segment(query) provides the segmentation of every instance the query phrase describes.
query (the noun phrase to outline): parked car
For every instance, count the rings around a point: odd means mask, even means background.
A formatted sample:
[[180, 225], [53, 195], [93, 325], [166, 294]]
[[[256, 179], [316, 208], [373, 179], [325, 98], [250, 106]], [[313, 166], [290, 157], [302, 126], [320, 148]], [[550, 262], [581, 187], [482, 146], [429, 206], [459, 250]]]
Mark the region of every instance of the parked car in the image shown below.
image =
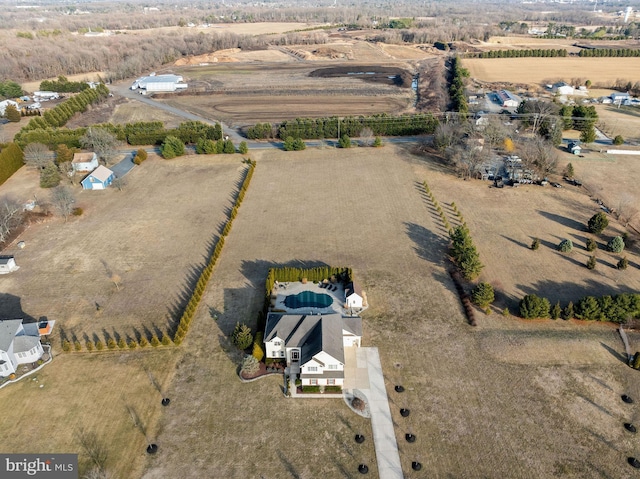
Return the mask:
[[562, 186], [562, 185], [556, 182], [550, 182], [551, 186], [558, 188], [561, 188]]

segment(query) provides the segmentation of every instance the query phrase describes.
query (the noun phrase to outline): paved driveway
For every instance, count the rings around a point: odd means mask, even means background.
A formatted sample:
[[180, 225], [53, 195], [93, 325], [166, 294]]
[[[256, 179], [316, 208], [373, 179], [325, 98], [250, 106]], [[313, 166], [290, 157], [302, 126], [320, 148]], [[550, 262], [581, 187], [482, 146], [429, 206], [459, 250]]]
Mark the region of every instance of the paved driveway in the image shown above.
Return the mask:
[[128, 154], [125, 158], [118, 163], [108, 168], [114, 173], [116, 178], [121, 178], [127, 174], [134, 166], [136, 166], [133, 162], [133, 154]]
[[345, 393], [356, 389], [366, 396], [370, 411], [378, 469], [380, 479], [402, 479], [403, 475], [397, 445], [393, 423], [391, 416], [378, 349], [374, 347], [346, 347], [345, 352], [345, 377], [343, 387]]

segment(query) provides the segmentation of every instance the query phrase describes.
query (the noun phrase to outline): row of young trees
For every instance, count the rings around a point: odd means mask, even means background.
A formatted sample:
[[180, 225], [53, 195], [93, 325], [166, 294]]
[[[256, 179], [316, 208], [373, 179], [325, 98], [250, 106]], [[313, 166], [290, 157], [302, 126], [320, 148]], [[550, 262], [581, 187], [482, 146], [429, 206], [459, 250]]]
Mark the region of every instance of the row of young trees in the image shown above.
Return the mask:
[[45, 80], [40, 83], [40, 91], [49, 91], [67, 93], [77, 93], [89, 89], [90, 85], [86, 82], [80, 82], [70, 81], [64, 76], [60, 76], [55, 80]]
[[451, 246], [450, 250], [452, 258], [466, 280], [472, 280], [478, 277], [484, 266], [480, 261], [479, 254], [473, 242], [466, 224], [462, 224], [450, 231]]
[[640, 49], [618, 48], [620, 49], [612, 48], [607, 49], [603, 48], [598, 48], [594, 49], [581, 49], [577, 56], [584, 57], [640, 57]]
[[448, 89], [451, 102], [451, 109], [463, 115], [468, 114], [468, 105], [465, 90], [465, 78], [469, 78], [470, 74], [468, 70], [462, 67], [460, 57], [456, 56], [451, 59], [449, 78], [449, 89]]
[[7, 144], [0, 144], [0, 186], [19, 169], [24, 163], [24, 155], [22, 150], [15, 141]]
[[250, 184], [256, 165], [255, 160], [247, 160], [248, 166], [244, 179], [238, 193], [234, 206], [224, 227], [221, 235], [212, 252], [207, 264], [200, 275], [185, 309], [179, 321], [174, 335], [173, 340], [176, 345], [180, 344], [188, 332], [191, 322], [201, 300], [209, 280], [224, 246], [225, 239], [231, 231], [232, 224], [237, 215], [238, 211]]
[[279, 138], [284, 140], [288, 138], [315, 139], [336, 138], [346, 135], [350, 137], [360, 137], [364, 130], [371, 131], [374, 136], [406, 136], [433, 133], [439, 121], [430, 114], [424, 114], [392, 116], [384, 114], [379, 115], [340, 118], [336, 117], [322, 118], [301, 118], [285, 121], [277, 125], [273, 125], [269, 123], [259, 123], [246, 129], [246, 134], [249, 139], [258, 139]]
[[23, 143], [22, 137], [25, 133], [34, 130], [61, 127], [65, 125], [70, 118], [76, 113], [86, 111], [88, 105], [102, 101], [109, 94], [109, 90], [104, 84], [100, 84], [94, 89], [89, 89], [75, 95], [47, 111], [41, 116], [32, 118], [27, 125], [22, 128], [15, 138], [17, 142]]
[[344, 283], [348, 283], [352, 281], [352, 269], [347, 267], [342, 267], [320, 266], [322, 267], [307, 268], [285, 267], [269, 269], [266, 280], [265, 288], [266, 292], [267, 300], [269, 299], [272, 291], [276, 282], [299, 282], [306, 278], [307, 281], [318, 282], [333, 279]]
[[623, 293], [613, 296], [607, 295], [599, 297], [587, 296], [580, 299], [575, 305], [570, 301], [564, 309], [557, 302], [552, 308], [548, 299], [533, 294], [527, 295], [520, 300], [519, 307], [520, 316], [527, 319], [544, 318], [552, 317], [554, 319], [562, 318], [566, 320], [574, 318], [585, 320], [610, 321], [616, 323], [622, 323], [630, 319], [640, 318], [640, 294], [628, 293]]
[[476, 53], [470, 53], [465, 55], [466, 58], [508, 58], [531, 57], [567, 57], [567, 49], [518, 49], [516, 50], [493, 50]]

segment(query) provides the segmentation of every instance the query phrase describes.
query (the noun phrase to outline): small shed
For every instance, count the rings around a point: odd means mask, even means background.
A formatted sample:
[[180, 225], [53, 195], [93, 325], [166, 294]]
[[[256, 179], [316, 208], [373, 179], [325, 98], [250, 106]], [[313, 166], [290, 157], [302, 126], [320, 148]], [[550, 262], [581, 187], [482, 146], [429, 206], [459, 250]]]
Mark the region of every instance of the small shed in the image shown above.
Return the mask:
[[114, 173], [109, 169], [102, 165], [100, 165], [92, 172], [84, 178], [81, 182], [83, 189], [90, 190], [102, 190], [107, 188], [113, 181], [114, 177]]
[[99, 165], [97, 156], [95, 152], [82, 152], [80, 153], [75, 153], [72, 162], [73, 172], [91, 172], [95, 170]]
[[7, 274], [17, 270], [20, 267], [16, 265], [15, 259], [13, 255], [2, 255], [0, 258], [0, 274]]
[[345, 299], [347, 307], [356, 308], [363, 308], [363, 295], [361, 287], [355, 283], [349, 283], [345, 288]]
[[567, 147], [568, 151], [575, 155], [580, 155], [581, 153], [581, 147], [579, 143], [575, 142], [570, 142]]

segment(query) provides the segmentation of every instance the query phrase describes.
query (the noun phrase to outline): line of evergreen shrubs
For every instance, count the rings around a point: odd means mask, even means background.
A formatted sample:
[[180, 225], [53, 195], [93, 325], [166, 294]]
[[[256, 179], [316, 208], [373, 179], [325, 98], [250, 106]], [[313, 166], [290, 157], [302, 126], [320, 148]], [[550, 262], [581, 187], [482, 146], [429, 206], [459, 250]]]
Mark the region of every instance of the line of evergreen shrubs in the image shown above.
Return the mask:
[[468, 105], [465, 93], [464, 78], [471, 76], [468, 70], [462, 67], [460, 57], [456, 56], [451, 59], [451, 66], [449, 88], [449, 95], [451, 100], [453, 112], [454, 111], [465, 114], [468, 113]]
[[288, 120], [276, 125], [268, 123], [259, 123], [250, 127], [245, 131], [248, 139], [266, 139], [276, 137], [284, 140], [288, 138], [313, 139], [336, 138], [343, 135], [350, 137], [360, 137], [363, 129], [369, 128], [375, 136], [407, 136], [434, 133], [439, 121], [431, 114], [400, 115], [394, 116], [383, 114], [375, 114], [377, 115], [340, 118], [336, 117], [314, 118], [299, 118]]
[[182, 342], [188, 331], [191, 323], [205, 290], [224, 245], [225, 238], [231, 230], [231, 226], [236, 216], [251, 181], [256, 164], [255, 160], [248, 160], [248, 167], [243, 181], [236, 198], [235, 204], [231, 211], [220, 238], [216, 244], [210, 257], [208, 263], [201, 273], [192, 293], [189, 301], [180, 319], [173, 338], [174, 343], [178, 345]]
[[0, 185], [2, 184], [18, 170], [24, 163], [24, 154], [18, 144], [13, 142], [6, 144], [0, 144]]
[[616, 295], [607, 295], [599, 297], [587, 296], [580, 299], [575, 305], [571, 302], [562, 310], [558, 302], [552, 309], [548, 299], [532, 294], [524, 296], [520, 302], [520, 316], [527, 319], [540, 318], [548, 318], [550, 314], [555, 319], [561, 316], [564, 320], [575, 318], [583, 320], [609, 321], [616, 323], [621, 323], [629, 319], [640, 319], [640, 294], [632, 293], [623, 293]]
[[466, 224], [462, 224], [453, 229], [450, 233], [450, 237], [452, 242], [450, 250], [452, 258], [460, 270], [464, 278], [468, 280], [473, 280], [478, 277], [484, 266], [480, 261], [478, 252], [473, 242]]
[[268, 301], [276, 281], [281, 282], [299, 282], [306, 278], [307, 281], [318, 282], [335, 277], [337, 281], [348, 283], [352, 281], [352, 269], [347, 267], [342, 267], [320, 266], [322, 267], [306, 268], [285, 267], [277, 268], [270, 268], [267, 275], [265, 286], [265, 292]]
[[623, 48], [617, 49], [613, 48], [611, 49], [600, 48], [596, 49], [584, 49], [579, 52], [577, 56], [584, 57], [640, 57], [640, 49], [633, 49]]
[[531, 57], [567, 57], [567, 49], [523, 49], [521, 50], [493, 50], [476, 53], [470, 53], [465, 55], [466, 58], [508, 58]]

